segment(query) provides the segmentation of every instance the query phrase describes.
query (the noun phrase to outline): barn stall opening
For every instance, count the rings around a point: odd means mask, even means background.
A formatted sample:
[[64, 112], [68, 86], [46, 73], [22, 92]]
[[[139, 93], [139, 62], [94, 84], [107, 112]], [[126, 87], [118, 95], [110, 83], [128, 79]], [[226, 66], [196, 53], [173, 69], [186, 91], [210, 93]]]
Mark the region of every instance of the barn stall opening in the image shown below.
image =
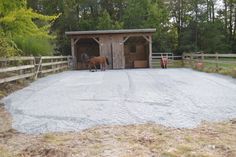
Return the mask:
[[151, 67], [152, 51], [152, 36], [156, 29], [126, 29], [124, 30], [117, 30], [83, 31], [74, 31], [66, 32], [66, 34], [71, 40], [71, 52], [73, 59], [73, 63], [74, 69], [83, 69], [87, 68], [82, 65], [80, 57], [83, 52], [87, 53], [90, 57], [93, 56], [107, 56], [110, 62], [109, 69], [114, 69], [137, 68], [146, 68]]

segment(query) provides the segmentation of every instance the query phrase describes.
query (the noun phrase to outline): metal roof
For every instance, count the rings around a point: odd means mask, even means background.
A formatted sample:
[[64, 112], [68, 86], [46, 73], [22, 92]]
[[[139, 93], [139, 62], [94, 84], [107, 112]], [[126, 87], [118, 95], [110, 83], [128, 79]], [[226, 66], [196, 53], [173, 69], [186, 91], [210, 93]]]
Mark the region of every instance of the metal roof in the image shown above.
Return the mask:
[[78, 35], [92, 35], [107, 34], [119, 34], [134, 33], [152, 33], [156, 32], [156, 29], [151, 28], [147, 29], [129, 29], [113, 30], [102, 30], [86, 31], [69, 31], [64, 33], [69, 36]]

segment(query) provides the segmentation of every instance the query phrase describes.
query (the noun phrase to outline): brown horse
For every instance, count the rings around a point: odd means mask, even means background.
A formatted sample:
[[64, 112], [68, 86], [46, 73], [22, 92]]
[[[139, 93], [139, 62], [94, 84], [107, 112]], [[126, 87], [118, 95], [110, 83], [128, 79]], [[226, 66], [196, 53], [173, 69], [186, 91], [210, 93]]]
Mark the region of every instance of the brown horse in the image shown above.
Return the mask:
[[168, 56], [164, 57], [165, 56], [161, 56], [161, 67], [164, 68], [162, 69], [167, 68], [168, 60]]
[[93, 66], [97, 72], [97, 68], [96, 65], [100, 65], [101, 71], [105, 71], [106, 69], [106, 64], [109, 65], [109, 62], [107, 57], [105, 56], [95, 56], [97, 57], [93, 57], [89, 59], [87, 63], [91, 72], [92, 68]]
[[202, 70], [204, 68], [204, 64], [202, 62], [198, 62], [195, 64], [195, 68], [199, 70]]

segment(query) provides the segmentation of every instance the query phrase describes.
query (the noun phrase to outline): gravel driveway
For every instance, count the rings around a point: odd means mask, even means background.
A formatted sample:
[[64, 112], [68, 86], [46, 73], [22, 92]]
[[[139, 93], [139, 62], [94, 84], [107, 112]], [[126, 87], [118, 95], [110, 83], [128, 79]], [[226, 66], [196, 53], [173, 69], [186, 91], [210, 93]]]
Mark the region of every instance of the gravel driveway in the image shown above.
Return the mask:
[[236, 118], [236, 80], [226, 76], [198, 72], [188, 69], [169, 69], [165, 70], [157, 69], [142, 69], [138, 70], [111, 70], [104, 72], [72, 71], [65, 72], [53, 75], [37, 80], [27, 87], [10, 95], [2, 100], [6, 107], [13, 116], [13, 128], [23, 132], [32, 133], [40, 133], [52, 131], [77, 131], [99, 125], [131, 124], [153, 122], [173, 127], [185, 127], [189, 128], [194, 127], [204, 120], [209, 121], [215, 121]]

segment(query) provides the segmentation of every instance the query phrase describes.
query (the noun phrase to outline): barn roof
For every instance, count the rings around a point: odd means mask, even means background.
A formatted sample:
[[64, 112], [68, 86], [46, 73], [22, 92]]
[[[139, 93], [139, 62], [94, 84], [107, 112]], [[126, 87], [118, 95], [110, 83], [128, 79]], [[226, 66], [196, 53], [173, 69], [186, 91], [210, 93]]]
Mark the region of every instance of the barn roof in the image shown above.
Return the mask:
[[152, 28], [148, 28], [150, 29], [129, 29], [113, 30], [102, 30], [86, 31], [73, 31], [65, 32], [65, 34], [69, 36], [80, 35], [93, 35], [108, 34], [120, 34], [135, 33], [152, 33], [156, 32], [156, 29]]

